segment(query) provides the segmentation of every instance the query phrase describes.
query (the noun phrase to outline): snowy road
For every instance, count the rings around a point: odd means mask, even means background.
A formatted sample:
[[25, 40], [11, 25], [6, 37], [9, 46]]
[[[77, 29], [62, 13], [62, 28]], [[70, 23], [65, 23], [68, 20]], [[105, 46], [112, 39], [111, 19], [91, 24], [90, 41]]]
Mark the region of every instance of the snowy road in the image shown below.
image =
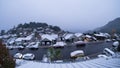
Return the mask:
[[[89, 43], [85, 45], [87, 46], [83, 47], [77, 47], [74, 45], [66, 46], [63, 48], [61, 48], [62, 55], [63, 57], [61, 58], [65, 60], [66, 59], [70, 59], [70, 52], [77, 50], [84, 50], [85, 54], [86, 55], [93, 56], [98, 53], [102, 52], [104, 48], [108, 47], [108, 48], [112, 46], [112, 42], [103, 42], [99, 43]], [[10, 54], [13, 55], [18, 52], [21, 52], [22, 54], [29, 53], [34, 53], [35, 55], [35, 60], [39, 61], [40, 60], [41, 60], [44, 54], [46, 54], [48, 48], [40, 48], [37, 50], [32, 50], [27, 48], [23, 50], [20, 50], [16, 49], [10, 50]]]

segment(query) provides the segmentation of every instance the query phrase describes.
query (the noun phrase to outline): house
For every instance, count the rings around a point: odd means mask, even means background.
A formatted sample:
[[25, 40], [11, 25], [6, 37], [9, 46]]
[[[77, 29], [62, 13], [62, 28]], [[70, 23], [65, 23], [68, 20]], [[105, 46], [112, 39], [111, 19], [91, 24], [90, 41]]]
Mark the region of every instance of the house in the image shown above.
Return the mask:
[[58, 33], [58, 36], [57, 41], [65, 41], [64, 34], [62, 31]]
[[108, 37], [103, 33], [98, 33], [100, 34], [94, 34], [94, 37], [98, 40], [104, 40]]
[[74, 34], [77, 38], [75, 39], [78, 41], [82, 41], [84, 39], [82, 38], [83, 34], [81, 33], [76, 33]]
[[31, 42], [33, 38], [33, 37], [34, 36], [30, 35], [26, 37], [22, 40], [25, 42]]
[[11, 38], [7, 40], [7, 44], [10, 45], [14, 45], [15, 43], [15, 39], [17, 38]]
[[71, 43], [72, 42], [73, 43], [75, 41], [76, 37], [74, 34], [65, 34], [64, 37], [66, 42]]
[[65, 41], [65, 38], [62, 36], [58, 36], [57, 41]]
[[22, 45], [23, 44], [23, 40], [26, 39], [24, 37], [20, 37], [16, 39], [15, 42], [16, 45]]
[[92, 36], [88, 35], [85, 35], [84, 38], [84, 42], [90, 42], [92, 40]]
[[51, 45], [56, 43], [56, 39], [58, 38], [58, 35], [54, 34], [48, 35], [49, 34], [44, 34], [40, 37], [42, 38], [41, 43], [41, 45]]
[[4, 42], [5, 44], [10, 37], [9, 33], [8, 35], [4, 35], [0, 36], [0, 40], [1, 38], [3, 40], [3, 44]]

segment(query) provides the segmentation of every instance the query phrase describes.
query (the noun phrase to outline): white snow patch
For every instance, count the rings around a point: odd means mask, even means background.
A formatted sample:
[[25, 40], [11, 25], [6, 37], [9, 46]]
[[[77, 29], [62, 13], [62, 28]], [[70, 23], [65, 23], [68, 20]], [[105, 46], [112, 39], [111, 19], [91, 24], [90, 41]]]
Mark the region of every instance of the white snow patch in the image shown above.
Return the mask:
[[[80, 62], [66, 63], [44, 63], [38, 62], [30, 61], [18, 67], [15, 68], [116, 68], [116, 65], [117, 66], [119, 66], [120, 59], [118, 58], [112, 58], [108, 59], [104, 58], [98, 58], [96, 59], [91, 60]], [[118, 68], [120, 67], [117, 67], [117, 68]]]

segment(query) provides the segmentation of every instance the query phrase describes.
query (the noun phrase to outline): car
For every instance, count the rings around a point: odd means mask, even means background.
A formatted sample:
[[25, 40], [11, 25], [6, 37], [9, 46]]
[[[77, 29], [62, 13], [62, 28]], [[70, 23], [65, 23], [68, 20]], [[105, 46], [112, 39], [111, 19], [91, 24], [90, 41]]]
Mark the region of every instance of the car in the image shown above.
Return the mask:
[[19, 59], [23, 58], [22, 57], [22, 54], [20, 53], [16, 53], [14, 56], [14, 58]]
[[77, 50], [70, 53], [71, 58], [84, 57], [84, 51], [82, 50]]
[[35, 55], [32, 53], [28, 53], [24, 54], [22, 58], [28, 60], [34, 60], [35, 59]]

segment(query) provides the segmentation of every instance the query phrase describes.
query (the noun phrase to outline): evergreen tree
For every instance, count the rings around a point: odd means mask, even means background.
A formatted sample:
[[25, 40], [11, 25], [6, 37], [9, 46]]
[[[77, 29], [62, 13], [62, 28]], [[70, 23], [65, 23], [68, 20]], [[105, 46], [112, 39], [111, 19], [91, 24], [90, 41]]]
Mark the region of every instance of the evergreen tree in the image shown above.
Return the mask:
[[2, 40], [0, 40], [0, 68], [15, 68], [15, 61], [13, 59], [10, 55], [4, 44], [2, 44]]
[[61, 30], [58, 26], [54, 26], [53, 29], [54, 30], [58, 32], [58, 31], [62, 31]]
[[51, 61], [58, 60], [62, 58], [61, 50], [59, 49], [55, 49], [52, 47], [48, 49], [48, 54], [47, 54], [50, 60]]

